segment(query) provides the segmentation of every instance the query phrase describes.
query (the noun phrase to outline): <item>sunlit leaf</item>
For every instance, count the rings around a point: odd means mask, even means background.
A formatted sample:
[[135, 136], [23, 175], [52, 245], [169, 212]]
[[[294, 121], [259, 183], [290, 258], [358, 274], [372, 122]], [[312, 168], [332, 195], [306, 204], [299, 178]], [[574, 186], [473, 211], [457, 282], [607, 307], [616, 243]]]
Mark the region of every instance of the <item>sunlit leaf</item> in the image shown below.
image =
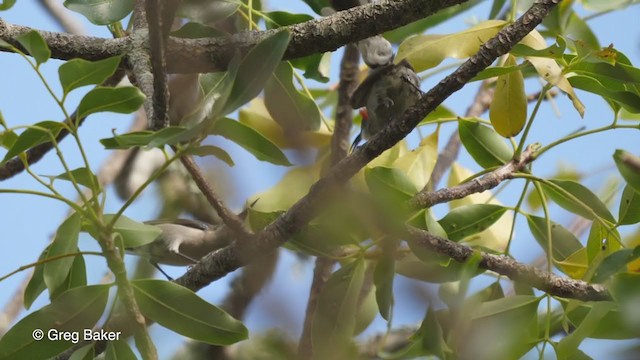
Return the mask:
[[438, 153], [438, 143], [439, 133], [437, 129], [434, 133], [422, 139], [417, 148], [400, 157], [393, 162], [393, 167], [404, 172], [407, 177], [412, 181], [416, 188], [420, 189], [424, 187], [429, 180], [435, 165]]
[[[521, 71], [515, 71], [498, 77], [494, 97], [491, 103], [489, 113], [491, 122], [497, 133], [504, 137], [512, 137], [518, 134], [523, 128], [526, 120], [527, 112], [527, 101], [524, 86], [524, 79]], [[510, 55], [505, 64], [507, 66], [516, 66], [516, 58]]]
[[481, 45], [495, 35], [506, 24], [504, 21], [490, 20], [481, 23], [469, 29], [457, 33], [446, 35], [419, 35], [409, 38], [401, 43], [398, 49], [396, 59], [396, 63], [404, 59], [408, 60], [417, 72], [421, 72], [434, 67], [441, 63], [444, 59], [448, 57], [460, 59], [465, 59], [477, 53]]

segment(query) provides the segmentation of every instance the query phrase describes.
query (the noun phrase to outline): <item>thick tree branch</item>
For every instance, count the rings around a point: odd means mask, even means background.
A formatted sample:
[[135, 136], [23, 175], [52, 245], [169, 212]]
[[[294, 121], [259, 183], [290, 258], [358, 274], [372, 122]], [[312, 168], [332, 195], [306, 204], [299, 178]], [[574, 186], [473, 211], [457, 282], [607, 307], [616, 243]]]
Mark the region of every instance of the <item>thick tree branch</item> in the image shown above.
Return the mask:
[[[124, 54], [128, 51], [131, 45], [129, 38], [108, 39], [104, 38], [38, 30], [38, 31], [51, 49], [51, 57], [56, 59], [69, 60], [75, 58], [80, 58], [91, 61], [96, 60], [100, 60], [111, 57]], [[4, 40], [19, 49], [24, 50], [16, 40], [19, 35], [24, 34], [34, 29], [26, 26], [10, 24], [0, 18], [0, 39]], [[1, 47], [0, 51], [11, 52], [11, 50]]]
[[[305, 22], [287, 27], [292, 34], [285, 56], [286, 60], [334, 50], [349, 43], [361, 40], [402, 26], [433, 14], [442, 9], [463, 3], [469, 0], [384, 0], [336, 13], [330, 16]], [[172, 73], [203, 73], [225, 70], [231, 58], [239, 51], [243, 54], [260, 42], [279, 30], [270, 30], [257, 32], [244, 32], [225, 37], [194, 39], [169, 38], [167, 46], [167, 72]], [[98, 60], [129, 53], [132, 49], [139, 48], [140, 44], [131, 37], [119, 39], [108, 39], [74, 35], [44, 31], [39, 31], [51, 49], [53, 58], [68, 60], [75, 58], [82, 58], [88, 60]], [[17, 47], [16, 37], [33, 29], [28, 27], [8, 24], [0, 18], [0, 38]], [[0, 51], [10, 51], [1, 47]]]
[[175, 282], [196, 291], [241, 266], [246, 264], [260, 254], [272, 251], [283, 244], [293, 235], [300, 231], [315, 215], [324, 198], [334, 189], [337, 184], [343, 183], [354, 175], [370, 161], [392, 146], [410, 133], [415, 126], [449, 96], [461, 88], [480, 71], [487, 67], [498, 57], [506, 53], [527, 34], [534, 29], [560, 0], [542, 0], [533, 4], [531, 8], [515, 22], [505, 27], [494, 37], [485, 43], [476, 54], [423, 96], [421, 102], [410, 109], [397, 121], [391, 122], [372, 139], [363, 146], [331, 168], [328, 173], [313, 185], [308, 193], [283, 214], [257, 234], [251, 245], [236, 242], [205, 257]]
[[162, 2], [158, 0], [146, 0], [146, 17], [148, 25], [151, 67], [153, 76], [153, 98], [146, 101], [152, 101], [153, 112], [154, 116], [150, 123], [150, 130], [158, 130], [169, 126], [169, 91], [167, 81], [165, 50], [168, 37], [168, 32], [164, 32], [163, 13], [164, 7]]

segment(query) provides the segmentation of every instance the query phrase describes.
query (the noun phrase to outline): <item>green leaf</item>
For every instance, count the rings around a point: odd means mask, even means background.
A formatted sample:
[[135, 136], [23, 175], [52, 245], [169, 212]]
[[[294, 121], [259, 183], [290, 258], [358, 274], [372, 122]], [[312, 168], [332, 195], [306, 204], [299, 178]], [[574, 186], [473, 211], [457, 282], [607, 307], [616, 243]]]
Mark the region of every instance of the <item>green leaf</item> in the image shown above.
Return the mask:
[[628, 225], [635, 224], [640, 222], [640, 193], [634, 190], [630, 185], [626, 185], [622, 194], [619, 210], [619, 216], [618, 225]]
[[[240, 4], [232, 1], [216, 1], [186, 0], [182, 0], [179, 8], [178, 9], [177, 17], [183, 17], [201, 23], [214, 24], [221, 20], [225, 19], [234, 14], [237, 10]], [[254, 7], [257, 1], [253, 1]]]
[[609, 211], [604, 203], [590, 190], [581, 184], [571, 180], [565, 180], [553, 179], [548, 181], [556, 186], [541, 183], [545, 193], [560, 206], [566, 210], [581, 216], [587, 219], [594, 220], [596, 215], [601, 218], [615, 224], [615, 219]]
[[136, 87], [127, 86], [115, 88], [107, 87], [97, 87], [88, 92], [81, 100], [78, 109], [78, 118], [82, 118], [94, 113], [103, 112], [111, 112], [127, 114], [136, 111], [143, 104], [145, 97], [143, 93]]
[[223, 115], [228, 114], [255, 97], [261, 92], [269, 78], [280, 62], [289, 42], [290, 34], [288, 30], [282, 30], [258, 43], [242, 60], [239, 64], [237, 74], [228, 98], [221, 113]]
[[626, 272], [628, 263], [640, 258], [640, 246], [633, 249], [622, 249], [611, 254], [604, 258], [598, 267], [591, 281], [595, 283], [602, 283], [608, 280], [612, 276], [620, 272]]
[[39, 264], [36, 265], [34, 269], [33, 274], [26, 287], [24, 293], [23, 298], [23, 302], [25, 309], [29, 309], [33, 303], [44, 290], [46, 290], [46, 286], [43, 279], [44, 265], [41, 261], [47, 258], [49, 250], [52, 245], [48, 245], [43, 251], [40, 255], [38, 259]]
[[88, 85], [95, 85], [100, 84], [112, 75], [118, 67], [121, 60], [121, 56], [117, 56], [93, 62], [82, 59], [73, 59], [60, 66], [58, 70], [60, 82], [62, 86], [65, 95], [77, 88]]
[[32, 56], [36, 60], [37, 66], [47, 61], [51, 56], [51, 52], [47, 44], [40, 34], [36, 30], [32, 30], [24, 34], [17, 36], [16, 39], [26, 50], [28, 54]]
[[464, 238], [483, 231], [490, 227], [493, 224], [508, 210], [503, 206], [491, 204], [472, 204], [458, 207], [452, 210], [438, 222], [446, 232], [450, 240], [458, 241]]
[[403, 41], [398, 48], [396, 59], [396, 63], [404, 59], [408, 60], [418, 73], [439, 65], [445, 58], [449, 57], [459, 59], [465, 59], [473, 55], [478, 52], [480, 46], [500, 31], [500, 29], [506, 25], [505, 21], [491, 20], [481, 23], [466, 30], [452, 34], [442, 35], [433, 35], [433, 34], [413, 36]]
[[[73, 262], [66, 278], [63, 283], [52, 292], [50, 292], [49, 298], [52, 300], [56, 298], [65, 292], [73, 288], [82, 287], [87, 285], [87, 279], [86, 266], [84, 258], [81, 254], [77, 256], [73, 257]], [[80, 251], [77, 247], [74, 251], [78, 252]]]
[[600, 222], [593, 222], [587, 239], [587, 259], [590, 266], [596, 265], [606, 256], [618, 250], [622, 247], [622, 243], [621, 236], [615, 228], [603, 226]]
[[600, 325], [602, 319], [616, 306], [609, 302], [593, 302], [592, 309], [576, 328], [569, 334], [561, 339], [557, 346], [555, 347], [558, 359], [572, 359], [579, 346], [585, 338], [589, 337]]
[[91, 22], [96, 25], [108, 25], [124, 19], [127, 15], [133, 11], [134, 4], [134, 0], [66, 0], [63, 5], [71, 10], [79, 13], [83, 15]]
[[380, 198], [393, 203], [401, 203], [410, 199], [418, 190], [412, 181], [399, 169], [379, 166], [372, 168], [365, 168], [365, 180], [370, 192]]
[[100, 142], [108, 149], [127, 149], [133, 147], [140, 147], [144, 146], [153, 147], [162, 147], [165, 145], [174, 145], [192, 139], [194, 130], [178, 126], [170, 126], [154, 132], [149, 130], [133, 132], [115, 136], [111, 138], [100, 139]]
[[[50, 247], [47, 258], [52, 258], [58, 256], [76, 252], [81, 225], [81, 217], [79, 213], [74, 213], [63, 222], [57, 230], [55, 238]], [[44, 271], [43, 275], [45, 284], [51, 293], [55, 292], [58, 287], [64, 282], [68, 275], [75, 257], [68, 256], [47, 262], [44, 266]]]
[[319, 296], [317, 305], [312, 324], [312, 347], [314, 351], [314, 358], [323, 359], [342, 359], [349, 358], [351, 339], [354, 333], [358, 300], [364, 279], [365, 262], [360, 258], [343, 266], [337, 271], [331, 275], [321, 292]]
[[[637, 338], [637, 331], [629, 327], [626, 318], [629, 316], [620, 309], [612, 308], [601, 320], [598, 327], [593, 330], [589, 336], [590, 338], [599, 339], [633, 339]], [[604, 302], [589, 302], [583, 303], [574, 301], [570, 301], [562, 299], [558, 299], [561, 303], [565, 311], [565, 315], [574, 327], [578, 327], [585, 319], [594, 308], [594, 304], [602, 303]], [[608, 303], [615, 306], [613, 302]], [[627, 274], [618, 274], [621, 275], [629, 275]]]
[[215, 124], [211, 133], [222, 136], [234, 142], [255, 156], [258, 160], [267, 161], [277, 165], [290, 166], [291, 164], [283, 152], [269, 140], [253, 129], [242, 123], [226, 118], [221, 118]]
[[[494, 96], [490, 106], [489, 113], [490, 119], [493, 126], [497, 133], [506, 138], [515, 136], [522, 130], [526, 121], [527, 113], [527, 101], [524, 86], [524, 78], [521, 71], [515, 71], [498, 77]], [[516, 66], [517, 64], [514, 56], [509, 55], [505, 64], [507, 66]]]
[[197, 147], [196, 147], [189, 150], [188, 153], [194, 155], [198, 156], [203, 157], [211, 155], [226, 163], [226, 164], [230, 166], [234, 166], [233, 160], [229, 154], [223, 149], [219, 147], [211, 145], [202, 145]]
[[79, 184], [84, 186], [88, 188], [93, 188], [93, 186], [100, 186], [97, 178], [92, 171], [84, 167], [82, 167], [70, 171], [69, 173], [65, 172], [55, 176], [50, 177], [53, 179], [59, 179], [68, 181], [72, 181], [72, 177]]
[[617, 167], [620, 173], [627, 183], [630, 186], [638, 193], [640, 194], [640, 170], [629, 163], [640, 165], [640, 158], [626, 151], [618, 149], [614, 153], [613, 157]]
[[126, 341], [122, 340], [116, 341], [108, 341], [105, 353], [105, 360], [134, 360], [138, 359]]
[[14, 145], [18, 138], [18, 136], [15, 132], [10, 130], [3, 131], [5, 132], [0, 133], [0, 146], [4, 147], [6, 149], [11, 149]]
[[304, 131], [317, 130], [320, 125], [320, 113], [318, 107], [312, 99], [298, 91], [293, 84], [293, 70], [291, 65], [287, 62], [283, 62], [278, 65], [266, 84], [264, 91], [264, 103], [269, 113], [276, 122], [278, 122], [285, 131]]
[[537, 310], [539, 302], [542, 298], [528, 295], [516, 295], [482, 303], [476, 306], [472, 317], [473, 321], [468, 332], [469, 336], [465, 338], [465, 346], [467, 350], [461, 357], [470, 358], [495, 359], [504, 358], [508, 353], [508, 358], [518, 359], [527, 352], [538, 342], [537, 333]]
[[[115, 223], [112, 231], [121, 235], [123, 240], [123, 244], [125, 248], [132, 248], [141, 246], [149, 243], [153, 241], [161, 234], [162, 230], [155, 226], [142, 223], [133, 220], [123, 215], [121, 215]], [[105, 214], [104, 217], [105, 222], [111, 222], [115, 214]], [[93, 231], [89, 231], [90, 235]]]
[[594, 78], [581, 75], [576, 75], [569, 78], [569, 83], [574, 87], [601, 96], [607, 100], [612, 101], [632, 113], [640, 113], [640, 97], [637, 93], [628, 91], [618, 91], [612, 90]]
[[239, 321], [235, 319], [219, 308], [205, 301], [190, 290], [171, 282], [151, 279], [141, 279], [132, 281], [135, 297], [140, 307], [141, 312], [147, 317], [165, 327], [192, 339], [214, 345], [229, 345], [245, 339], [249, 336], [245, 326]]
[[40, 144], [51, 141], [51, 137], [56, 137], [63, 128], [63, 124], [53, 121], [43, 121], [31, 126], [21, 133], [15, 141], [12, 147], [7, 153], [2, 161], [2, 164], [8, 160], [25, 151]]
[[[383, 248], [383, 254], [379, 261], [378, 261], [374, 270], [373, 279], [376, 290], [375, 294], [378, 307], [380, 314], [385, 320], [389, 321], [394, 299], [393, 292], [393, 284], [395, 276], [395, 260], [393, 249]], [[390, 239], [385, 239], [382, 241], [390, 241]]]
[[0, 11], [8, 10], [9, 9], [15, 4], [16, 0], [2, 0], [4, 1], [0, 2]]
[[484, 168], [491, 168], [496, 166], [500, 166], [510, 161], [513, 156], [513, 151], [494, 130], [477, 122], [460, 120], [458, 130], [462, 144], [477, 163]]
[[[0, 340], [0, 359], [39, 359], [52, 357], [74, 345], [73, 341], [58, 340], [50, 341], [47, 335], [48, 329], [55, 329], [59, 332], [63, 331], [83, 333], [83, 329], [91, 329], [101, 317], [106, 306], [111, 285], [91, 285], [70, 290], [62, 294], [45, 307], [26, 316], [11, 328]], [[36, 329], [40, 329], [44, 332], [42, 340], [36, 341], [32, 335]]]
[[[576, 252], [583, 248], [582, 245], [575, 235], [559, 224], [551, 221], [551, 242], [553, 258], [557, 261], [563, 261]], [[547, 236], [546, 223], [545, 218], [531, 215], [527, 215], [527, 221], [532, 234], [541, 247], [548, 253], [549, 251], [549, 241]]]

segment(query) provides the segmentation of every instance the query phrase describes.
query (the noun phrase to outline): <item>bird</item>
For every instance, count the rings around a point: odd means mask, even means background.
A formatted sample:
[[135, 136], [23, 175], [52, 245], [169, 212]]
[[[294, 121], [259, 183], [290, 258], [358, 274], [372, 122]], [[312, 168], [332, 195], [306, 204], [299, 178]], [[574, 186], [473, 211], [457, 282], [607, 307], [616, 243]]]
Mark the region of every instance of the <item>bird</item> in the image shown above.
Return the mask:
[[365, 107], [367, 111], [363, 119], [360, 132], [352, 144], [351, 148], [352, 152], [363, 139], [369, 139], [381, 130], [388, 123], [401, 116], [409, 108], [418, 102], [423, 93], [420, 88], [420, 80], [410, 63], [405, 58], [399, 62], [385, 65], [371, 69], [369, 74], [361, 84], [355, 90], [350, 100], [352, 108], [356, 109]]
[[185, 266], [195, 264], [203, 257], [213, 251], [229, 245], [233, 239], [233, 233], [225, 224], [214, 225], [197, 220], [183, 219], [159, 219], [144, 222], [147, 224], [156, 226], [162, 230], [159, 236], [151, 242], [137, 247], [124, 249], [129, 253], [147, 258], [151, 264], [170, 280], [173, 279], [157, 264], [163, 264], [177, 266]]

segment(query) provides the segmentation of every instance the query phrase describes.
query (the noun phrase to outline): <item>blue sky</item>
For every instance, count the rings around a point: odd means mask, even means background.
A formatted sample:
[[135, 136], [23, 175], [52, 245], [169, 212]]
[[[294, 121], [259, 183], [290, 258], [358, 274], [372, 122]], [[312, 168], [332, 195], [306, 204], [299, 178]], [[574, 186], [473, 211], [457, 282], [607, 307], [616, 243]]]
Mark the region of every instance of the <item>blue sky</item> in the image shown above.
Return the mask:
[[[0, 276], [35, 260], [67, 213], [67, 206], [47, 199], [19, 194], [0, 194], [0, 226], [3, 230], [0, 235], [0, 242], [6, 249], [0, 258]], [[312, 268], [309, 263], [304, 263], [285, 251], [274, 281], [257, 300], [246, 318], [251, 330], [262, 330], [278, 325], [283, 330], [297, 336], [300, 330]], [[637, 133], [630, 131], [617, 131], [612, 133], [586, 137], [558, 147], [537, 160], [534, 168], [537, 175], [547, 176], [555, 172], [561, 162], [591, 175], [584, 182], [596, 192], [614, 172], [612, 157], [614, 149], [621, 148], [637, 154], [640, 150]], [[62, 114], [27, 63], [17, 55], [0, 53], [0, 69], [4, 70], [0, 90], [0, 110], [10, 126], [26, 125], [45, 120], [61, 120]], [[593, 128], [609, 123], [613, 117], [605, 101], [580, 91], [580, 97], [587, 107], [584, 119], [580, 119], [565, 96], [559, 96], [555, 102], [560, 117], [549, 103], [543, 104], [530, 137], [531, 141], [548, 143], [583, 126]], [[237, 166], [228, 170], [238, 189], [236, 196], [228, 201], [236, 209], [240, 208], [247, 197], [272, 186], [286, 169], [269, 166], [259, 162], [235, 145], [224, 142], [223, 147], [230, 151]], [[588, 22], [604, 47], [611, 43], [630, 58], [635, 65], [640, 64], [640, 27], [632, 26], [640, 14], [640, 6], [596, 18]], [[80, 131], [93, 168], [97, 170], [108, 154], [96, 140], [110, 136], [113, 128], [122, 133], [129, 125], [130, 116], [103, 114], [90, 117]], [[52, 31], [60, 31], [59, 27], [35, 1], [18, 1], [14, 8], [0, 14], [6, 22]], [[396, 312], [394, 324], [415, 324], [421, 320], [426, 304], [412, 292], [411, 282], [401, 279], [395, 286], [403, 308]], [[430, 31], [434, 33], [449, 33], [467, 28], [469, 24], [486, 18], [490, 4], [483, 4]], [[159, 205], [151, 188], [124, 214], [137, 220], [153, 219]], [[150, 329], [162, 354], [169, 354], [182, 342], [181, 337], [155, 325]], [[472, 84], [448, 99], [445, 104], [462, 115], [478, 85]], [[0, 308], [10, 297], [29, 272], [25, 271], [0, 283]], [[36, 174], [57, 175], [62, 169], [54, 154], [50, 154], [32, 168]], [[24, 173], [0, 184], [1, 189], [42, 189]], [[533, 252], [531, 240], [523, 239], [513, 247], [516, 258], [526, 261], [535, 259], [540, 253], [537, 247]], [[199, 294], [213, 303], [219, 302], [228, 288], [226, 279], [203, 289]], [[98, 282], [105, 272], [104, 260], [88, 256], [89, 282]], [[308, 8], [298, 2], [273, 1], [268, 3], [268, 9], [308, 12]], [[41, 69], [58, 93], [57, 68], [62, 62], [50, 60]], [[63, 153], [69, 154], [71, 168], [81, 166], [74, 145], [68, 138], [61, 145]], [[514, 205], [521, 185], [515, 184], [499, 195], [500, 201]], [[572, 219], [571, 214], [553, 207], [554, 220], [565, 224]], [[92, 35], [110, 37], [108, 31], [85, 22], [86, 30]], [[94, 250], [98, 247], [89, 236], [81, 235], [82, 250]], [[121, 204], [110, 189], [107, 209], [111, 212], [117, 210]], [[582, 347], [594, 357], [605, 350], [596, 342]], [[475, 171], [481, 170], [463, 151], [459, 162]], [[337, 66], [341, 51], [333, 55], [331, 82], [337, 82]], [[69, 98], [68, 107], [73, 109], [86, 89], [82, 89]], [[529, 239], [526, 223], [519, 221], [515, 233]], [[444, 125], [440, 137], [442, 147], [454, 127]], [[386, 324], [378, 318], [367, 334], [384, 330]], [[448, 72], [444, 72], [423, 83], [421, 89], [426, 90]], [[531, 93], [539, 91], [539, 83], [528, 81], [526, 90]], [[69, 186], [61, 186], [62, 193], [74, 198], [74, 190]], [[34, 304], [34, 310], [47, 303], [45, 295]], [[176, 277], [182, 273], [182, 268], [168, 268]], [[617, 202], [611, 211], [617, 214]]]

